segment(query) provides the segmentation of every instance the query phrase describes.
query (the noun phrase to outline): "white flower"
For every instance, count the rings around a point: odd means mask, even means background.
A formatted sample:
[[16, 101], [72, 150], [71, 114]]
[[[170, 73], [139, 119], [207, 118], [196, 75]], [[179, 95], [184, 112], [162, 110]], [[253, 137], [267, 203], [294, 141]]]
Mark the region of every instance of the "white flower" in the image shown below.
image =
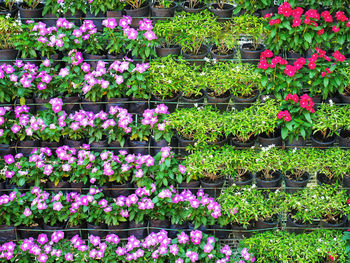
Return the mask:
[[333, 107], [334, 103], [330, 98], [329, 103], [331, 107], [332, 105]]

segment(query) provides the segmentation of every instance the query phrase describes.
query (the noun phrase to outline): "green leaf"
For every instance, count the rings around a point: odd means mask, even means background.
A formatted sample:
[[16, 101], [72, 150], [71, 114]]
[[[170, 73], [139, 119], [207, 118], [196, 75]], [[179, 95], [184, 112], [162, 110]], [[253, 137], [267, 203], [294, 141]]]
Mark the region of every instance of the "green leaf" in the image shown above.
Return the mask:
[[282, 139], [283, 139], [287, 138], [288, 134], [288, 130], [287, 127], [283, 127], [281, 131]]
[[312, 40], [312, 35], [309, 33], [305, 33], [304, 37], [307, 42], [311, 44]]

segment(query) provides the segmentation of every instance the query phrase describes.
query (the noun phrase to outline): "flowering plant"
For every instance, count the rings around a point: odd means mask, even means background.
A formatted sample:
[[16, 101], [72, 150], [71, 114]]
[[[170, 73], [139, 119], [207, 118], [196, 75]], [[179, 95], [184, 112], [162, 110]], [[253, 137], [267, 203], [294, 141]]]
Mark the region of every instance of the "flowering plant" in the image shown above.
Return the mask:
[[103, 13], [107, 13], [105, 12], [109, 11], [123, 10], [126, 4], [124, 1], [116, 0], [109, 1], [97, 0], [89, 0], [89, 3], [91, 11], [93, 14], [97, 15], [102, 12]]
[[274, 5], [274, 1], [270, 0], [260, 0], [250, 1], [238, 0], [240, 1], [236, 1], [237, 7], [235, 8], [234, 13], [237, 14], [242, 10], [246, 10], [247, 12], [251, 14], [261, 9], [265, 9], [270, 7]]
[[312, 131], [312, 123], [313, 115], [312, 115], [315, 111], [313, 107], [314, 103], [310, 97], [306, 94], [299, 97], [297, 94], [288, 94], [282, 104], [280, 108], [281, 111], [277, 114], [278, 123], [281, 127], [281, 134], [283, 139], [288, 138], [291, 143], [293, 139], [297, 139], [300, 135], [304, 138], [309, 137]]
[[65, 14], [70, 11], [72, 15], [76, 14], [78, 11], [82, 11], [85, 14], [89, 5], [80, 1], [81, 0], [73, 0], [68, 2], [64, 0], [48, 0], [45, 5], [43, 12], [43, 16], [44, 15], [48, 13], [52, 14], [56, 14], [57, 18], [60, 14]]
[[0, 143], [3, 144], [8, 144], [15, 139], [15, 135], [12, 131], [11, 128], [13, 124], [13, 111], [11, 107], [0, 107]]

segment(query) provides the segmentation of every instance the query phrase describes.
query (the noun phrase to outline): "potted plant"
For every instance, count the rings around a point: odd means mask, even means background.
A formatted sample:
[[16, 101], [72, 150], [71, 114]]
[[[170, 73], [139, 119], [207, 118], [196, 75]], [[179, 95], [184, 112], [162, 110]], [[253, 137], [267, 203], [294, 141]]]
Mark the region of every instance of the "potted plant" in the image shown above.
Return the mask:
[[270, 0], [267, 1], [257, 0], [247, 2], [243, 0], [240, 0], [235, 2], [237, 6], [234, 12], [236, 14], [241, 14], [246, 12], [250, 14], [260, 14], [261, 18], [265, 16], [265, 14], [274, 13], [275, 8], [274, 5], [274, 1]]
[[218, 31], [214, 32], [214, 34], [212, 38], [215, 44], [213, 44], [210, 48], [210, 53], [212, 57], [218, 60], [233, 59], [235, 55], [235, 50], [238, 45], [238, 40], [234, 34], [234, 24], [230, 21], [226, 21]]
[[127, 3], [116, 0], [112, 0], [114, 1], [104, 2], [105, 6], [106, 4], [106, 10], [107, 8], [106, 14], [108, 18], [118, 18], [122, 17], [123, 13], [123, 10], [126, 4]]
[[7, 63], [11, 61], [16, 59], [18, 51], [14, 49], [15, 45], [15, 35], [21, 31], [20, 27], [12, 18], [0, 17], [0, 60], [5, 60], [1, 62], [0, 61], [0, 65], [4, 63]]
[[[210, 11], [215, 14], [218, 18], [230, 18], [232, 17], [233, 11], [235, 8], [233, 5], [224, 0], [219, 0], [217, 1], [216, 1], [210, 5], [209, 10]], [[225, 21], [224, 19], [221, 20]], [[220, 20], [221, 19], [217, 20], [220, 21]]]
[[41, 18], [44, 7], [40, 0], [26, 0], [21, 4], [19, 6], [19, 10], [21, 18], [26, 19], [30, 19]]
[[15, 18], [17, 16], [18, 8], [16, 1], [10, 0], [6, 0], [1, 3], [0, 4], [0, 15], [7, 15], [9, 13], [12, 18]]
[[343, 164], [343, 161], [338, 159], [344, 154], [341, 149], [337, 148], [330, 148], [323, 151], [319, 151], [317, 157], [320, 159], [317, 174], [317, 180], [318, 184], [322, 184], [331, 185], [340, 184], [344, 173], [343, 168], [347, 167], [346, 166], [342, 168]]
[[262, 43], [264, 37], [266, 33], [266, 30], [263, 24], [263, 19], [248, 14], [244, 14], [246, 15], [235, 17], [234, 20], [234, 24], [235, 34], [239, 36], [246, 36], [252, 43], [246, 43], [242, 45], [240, 49], [241, 57], [242, 61], [245, 62], [254, 63], [260, 58], [260, 54], [264, 51], [265, 47]]
[[343, 73], [345, 76], [346, 77], [343, 85], [344, 87], [344, 89], [341, 93], [340, 91], [340, 96], [343, 103], [350, 104], [350, 68], [346, 68], [343, 72]]
[[[84, 59], [90, 64], [93, 69], [96, 69], [98, 61], [102, 60], [106, 58], [105, 49], [107, 45], [107, 40], [105, 37], [105, 35], [97, 32], [97, 33], [90, 35], [90, 36], [83, 44], [84, 55]], [[87, 21], [85, 19], [84, 24], [87, 24]], [[91, 19], [90, 22], [92, 22]]]
[[160, 45], [155, 47], [157, 56], [162, 57], [166, 57], [169, 55], [173, 55], [177, 56], [180, 55], [181, 49], [179, 44], [183, 35], [181, 32], [181, 27], [179, 26], [180, 18], [175, 19], [160, 20], [155, 24], [154, 31], [160, 41]]
[[338, 131], [341, 127], [341, 123], [339, 123], [339, 117], [341, 114], [341, 109], [333, 104], [328, 104], [322, 103], [318, 108], [316, 112], [315, 112], [313, 124], [312, 123], [313, 133], [311, 137], [313, 147], [322, 147], [322, 148], [331, 146], [335, 143], [336, 139], [336, 135], [338, 135]]
[[16, 135], [11, 131], [12, 123], [14, 118], [12, 109], [9, 107], [4, 106], [6, 107], [0, 107], [0, 124], [1, 122], [0, 128], [2, 135], [1, 137], [0, 135], [0, 156], [2, 157], [9, 154], [13, 154], [13, 149], [10, 148], [10, 145], [15, 141], [16, 137]]
[[86, 113], [83, 110], [76, 112], [75, 113], [68, 116], [68, 122], [64, 128], [62, 135], [65, 136], [64, 139], [64, 145], [66, 145], [73, 148], [78, 148], [82, 146], [84, 142], [85, 134], [85, 127], [80, 124], [81, 123], [76, 120], [79, 120], [82, 115], [84, 119]]
[[313, 107], [314, 103], [310, 97], [306, 94], [299, 97], [297, 94], [288, 94], [285, 98], [280, 107], [281, 111], [277, 115], [278, 123], [281, 127], [281, 131], [282, 139], [288, 138], [288, 141], [286, 143], [287, 146], [301, 146], [305, 145], [305, 139], [311, 135], [312, 129], [312, 124], [313, 114], [315, 111]]
[[89, 6], [90, 5], [84, 4], [79, 0], [75, 0], [68, 2], [62, 2], [54, 0], [48, 0], [45, 4], [43, 11], [43, 15], [53, 15], [57, 17], [59, 17], [61, 14], [70, 21], [73, 21], [75, 25], [79, 26], [80, 24], [81, 26], [81, 18], [83, 18], [86, 13]]
[[1, 236], [1, 242], [6, 242], [11, 241], [16, 239], [16, 234], [14, 224], [17, 223], [13, 216], [16, 213], [15, 210], [18, 209], [18, 198], [20, 198], [20, 193], [16, 191], [12, 191], [1, 196], [2, 200], [5, 201], [3, 205], [0, 206], [0, 213], [2, 216], [0, 223], [0, 229], [1, 229], [3, 233]]
[[198, 13], [206, 9], [206, 3], [200, 0], [189, 0], [181, 3], [181, 8], [182, 6], [183, 11], [190, 13]]
[[139, 17], [133, 19], [131, 25], [133, 27], [138, 27], [140, 21], [141, 21], [140, 17], [148, 17], [149, 15], [150, 9], [150, 5], [148, 1], [144, 0], [127, 0], [126, 3], [127, 4], [124, 8], [124, 10], [127, 16], [134, 17]]
[[339, 142], [340, 146], [347, 147], [349, 147], [350, 145], [350, 124], [348, 116], [347, 118], [350, 108], [348, 105], [344, 107], [341, 107], [341, 111], [340, 118], [338, 119], [342, 120], [342, 122], [341, 126], [342, 126], [341, 130], [339, 134]]
[[257, 153], [256, 162], [251, 164], [252, 168], [249, 169], [256, 172], [256, 182], [258, 188], [266, 188], [275, 190], [281, 186], [282, 178], [281, 170], [282, 166], [282, 160], [278, 157], [280, 156], [280, 152], [276, 147], [270, 146], [263, 149]]
[[177, 6], [176, 3], [172, 0], [162, 0], [152, 3], [151, 8], [151, 16], [154, 17], [173, 17], [175, 12], [176, 6]]
[[247, 185], [251, 185], [253, 182], [253, 176], [252, 172], [248, 170], [250, 166], [250, 163], [254, 161], [255, 153], [253, 150], [234, 150], [228, 147], [223, 149], [224, 156], [228, 156], [227, 157], [229, 161], [225, 172], [229, 180], [229, 185], [243, 186]]
[[205, 92], [205, 88], [203, 80], [205, 76], [198, 72], [200, 71], [199, 66], [191, 65], [182, 60], [178, 60], [178, 74], [177, 76], [183, 80], [180, 90], [181, 90], [181, 96], [179, 100], [179, 104], [178, 107], [181, 108], [198, 107], [202, 106], [204, 102]]

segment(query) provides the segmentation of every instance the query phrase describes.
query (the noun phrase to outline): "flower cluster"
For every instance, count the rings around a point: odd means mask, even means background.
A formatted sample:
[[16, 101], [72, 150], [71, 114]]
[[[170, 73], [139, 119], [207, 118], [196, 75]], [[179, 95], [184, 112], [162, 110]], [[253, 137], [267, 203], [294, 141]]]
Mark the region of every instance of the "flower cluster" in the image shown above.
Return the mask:
[[[103, 242], [99, 236], [90, 235], [86, 242], [77, 235], [73, 237], [69, 240], [64, 238], [64, 233], [60, 231], [52, 233], [51, 237], [45, 234], [40, 234], [38, 238], [28, 238], [17, 243], [11, 242], [7, 242], [1, 246], [1, 251], [0, 258], [8, 260], [24, 261], [35, 260], [42, 263], [49, 262], [53, 259], [71, 262], [77, 262], [83, 260], [98, 260], [110, 258], [119, 262], [129, 262], [162, 261], [167, 260], [171, 262], [182, 263], [188, 258], [191, 262], [210, 261], [219, 263], [224, 262], [231, 262], [231, 260], [239, 260], [229, 246], [221, 246], [214, 237], [201, 233], [203, 237], [199, 245], [189, 242], [180, 242], [188, 235], [183, 232], [173, 239], [169, 238], [166, 231], [161, 231], [158, 233], [152, 233], [142, 241], [133, 236], [128, 237], [127, 241], [121, 241], [119, 237], [115, 234], [109, 234]], [[249, 262], [255, 262], [255, 257], [251, 257], [246, 248], [241, 251], [242, 257]], [[243, 259], [239, 262], [246, 262]]]

